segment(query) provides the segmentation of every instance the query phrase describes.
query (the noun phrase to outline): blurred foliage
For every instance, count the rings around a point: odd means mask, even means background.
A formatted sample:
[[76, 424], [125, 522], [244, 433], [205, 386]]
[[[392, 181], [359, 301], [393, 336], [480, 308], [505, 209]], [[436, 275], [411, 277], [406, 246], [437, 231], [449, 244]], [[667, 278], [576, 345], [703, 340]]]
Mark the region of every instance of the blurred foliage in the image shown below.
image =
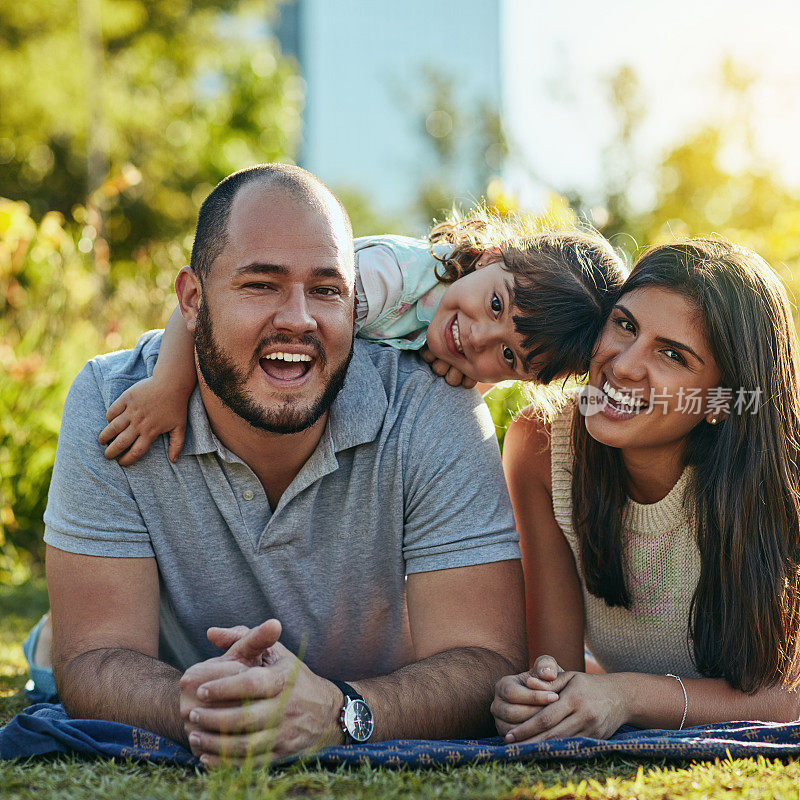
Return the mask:
[[69, 224], [83, 225], [101, 266], [112, 259], [118, 271], [152, 241], [169, 241], [190, 235], [199, 203], [222, 176], [251, 163], [283, 159], [292, 154], [301, 128], [302, 87], [291, 61], [282, 58], [275, 43], [266, 36], [265, 19], [274, 3], [208, 0], [51, 0], [47, 3], [0, 0], [0, 195], [27, 201], [36, 220], [58, 210]]
[[0, 385], [0, 582], [19, 582], [26, 579], [31, 562], [41, 556], [42, 521], [59, 428], [61, 411], [68, 387], [87, 359], [96, 354], [132, 345], [144, 329], [162, 326], [175, 303], [171, 280], [185, 259], [181, 247], [151, 244], [130, 275], [118, 279], [116, 291], [109, 297], [103, 290], [103, 277], [95, 268], [91, 255], [80, 251], [76, 237], [58, 212], [48, 212], [38, 224], [32, 217], [27, 204], [0, 198], [0, 374], [4, 375]]
[[423, 68], [420, 75], [420, 83], [424, 88], [421, 96], [408, 98], [409, 107], [416, 108], [416, 125], [422, 136], [429, 159], [425, 163], [425, 171], [421, 175], [416, 207], [417, 216], [428, 226], [432, 220], [447, 214], [457, 196], [476, 201], [500, 175], [509, 147], [498, 108], [489, 101], [482, 101], [465, 109], [457, 99], [457, 77], [447, 76], [429, 66]]
[[630, 200], [640, 166], [636, 141], [647, 112], [638, 78], [630, 67], [622, 67], [608, 81], [608, 101], [616, 123], [616, 135], [608, 153], [604, 204], [598, 209], [583, 210], [609, 239], [633, 261], [648, 246], [690, 236], [720, 235], [755, 250], [773, 266], [796, 297], [800, 297], [800, 206], [797, 188], [790, 188], [781, 181], [775, 166], [763, 160], [754, 143], [752, 95], [758, 84], [757, 75], [728, 58], [720, 65], [720, 116], [705, 122], [665, 152], [654, 170], [652, 200], [645, 209], [636, 209]]
[[793, 288], [800, 273], [800, 209], [798, 193], [783, 185], [772, 172], [752, 162], [743, 167], [726, 167], [726, 148], [730, 143], [730, 130], [724, 127], [711, 125], [704, 128], [667, 154], [658, 171], [658, 201], [650, 212], [643, 216], [644, 241], [655, 243], [668, 241], [674, 237], [693, 236], [717, 233], [754, 250], [765, 258]]
[[496, 386], [485, 395], [484, 399], [488, 407], [495, 425], [495, 430], [501, 450], [502, 450], [505, 433], [509, 425], [514, 418], [532, 399], [528, 387], [520, 382], [507, 382]]
[[377, 211], [363, 191], [353, 186], [335, 186], [333, 190], [346, 209], [351, 220], [354, 237], [384, 234], [390, 232], [394, 234], [413, 235], [415, 234], [408, 222]]
[[639, 171], [637, 137], [640, 128], [646, 117], [646, 108], [638, 76], [630, 65], [623, 65], [607, 78], [606, 84], [608, 103], [613, 121], [615, 134], [603, 153], [603, 165], [605, 177], [604, 200], [602, 207], [593, 209], [593, 221], [610, 240], [618, 240], [637, 233], [625, 227], [631, 224], [634, 211], [630, 196]]

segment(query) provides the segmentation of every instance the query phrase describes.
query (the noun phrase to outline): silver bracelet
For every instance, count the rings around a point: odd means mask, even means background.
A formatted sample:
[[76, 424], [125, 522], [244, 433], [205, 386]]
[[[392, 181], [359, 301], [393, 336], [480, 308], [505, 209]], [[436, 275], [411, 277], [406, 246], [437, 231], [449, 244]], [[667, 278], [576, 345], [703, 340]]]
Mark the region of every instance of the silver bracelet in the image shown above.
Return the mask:
[[684, 707], [682, 719], [679, 728], [676, 730], [682, 730], [686, 719], [688, 708], [688, 698], [685, 686], [681, 678], [674, 674], [669, 673], [664, 676], [674, 678], [678, 681], [683, 691], [684, 701]]

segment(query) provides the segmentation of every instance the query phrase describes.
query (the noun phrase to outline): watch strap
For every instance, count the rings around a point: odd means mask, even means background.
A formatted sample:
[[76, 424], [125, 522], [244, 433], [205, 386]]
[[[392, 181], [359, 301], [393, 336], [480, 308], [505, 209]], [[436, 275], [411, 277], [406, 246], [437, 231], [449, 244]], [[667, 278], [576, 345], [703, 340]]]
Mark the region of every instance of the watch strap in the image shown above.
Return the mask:
[[349, 684], [343, 681], [335, 680], [330, 679], [332, 683], [340, 689], [346, 698], [350, 698], [352, 700], [364, 700], [364, 698]]

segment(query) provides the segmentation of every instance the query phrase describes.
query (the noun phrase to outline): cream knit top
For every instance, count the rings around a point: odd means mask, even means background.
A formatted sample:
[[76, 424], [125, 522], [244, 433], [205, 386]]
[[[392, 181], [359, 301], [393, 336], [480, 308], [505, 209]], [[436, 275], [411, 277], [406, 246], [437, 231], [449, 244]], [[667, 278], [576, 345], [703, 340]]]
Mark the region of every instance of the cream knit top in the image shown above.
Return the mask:
[[587, 591], [580, 564], [578, 542], [572, 526], [571, 483], [571, 424], [575, 405], [569, 402], [552, 423], [551, 438], [552, 499], [555, 519], [572, 549], [583, 588], [586, 645], [599, 664], [608, 672], [674, 673], [684, 677], [700, 677], [692, 661], [687, 637], [690, 602], [699, 577], [700, 559], [693, 523], [683, 505], [684, 494], [688, 484], [690, 468], [686, 468], [676, 484], [666, 497], [654, 504], [641, 504], [628, 499], [624, 514], [626, 579], [631, 601], [630, 608], [608, 607], [605, 602]]

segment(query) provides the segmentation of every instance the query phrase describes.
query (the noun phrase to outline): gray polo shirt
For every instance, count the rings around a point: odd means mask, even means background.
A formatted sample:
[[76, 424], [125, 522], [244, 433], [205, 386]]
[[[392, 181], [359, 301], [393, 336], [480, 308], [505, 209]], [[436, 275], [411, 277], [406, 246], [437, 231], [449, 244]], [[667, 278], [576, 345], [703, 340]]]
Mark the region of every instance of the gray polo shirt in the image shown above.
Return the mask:
[[518, 542], [491, 419], [479, 393], [449, 386], [415, 355], [356, 339], [352, 363], [317, 448], [271, 511], [261, 484], [250, 468], [214, 436], [198, 390], [191, 397], [185, 447], [176, 465], [167, 459], [167, 436], [160, 437], [141, 460], [127, 469], [105, 458], [97, 440], [108, 406], [131, 384], [152, 373], [161, 338], [159, 331], [144, 334], [134, 349], [96, 357], [76, 377], [66, 402], [45, 519], [45, 542], [73, 553], [110, 557], [156, 557], [161, 583], [161, 657], [182, 668], [220, 653], [204, 636], [208, 626], [255, 625], [272, 616], [283, 622], [282, 642], [321, 676], [354, 679], [388, 673], [415, 659], [408, 624], [404, 581], [407, 574], [519, 558]]

